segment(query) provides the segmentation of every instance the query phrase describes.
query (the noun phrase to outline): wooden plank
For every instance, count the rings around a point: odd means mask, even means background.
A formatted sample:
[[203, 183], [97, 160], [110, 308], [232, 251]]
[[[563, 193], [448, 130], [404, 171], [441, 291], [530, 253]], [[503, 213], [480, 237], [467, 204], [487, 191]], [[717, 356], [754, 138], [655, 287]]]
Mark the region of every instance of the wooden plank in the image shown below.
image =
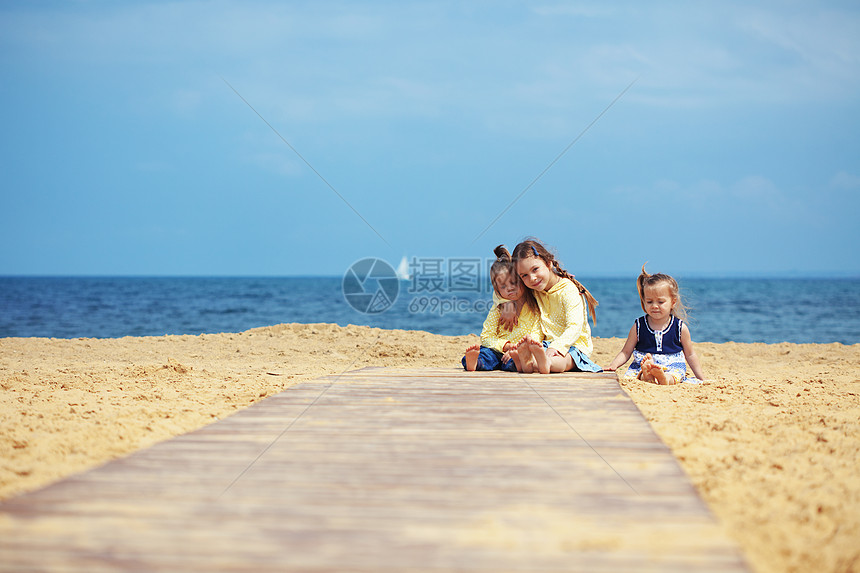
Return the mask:
[[742, 558], [717, 525], [678, 464], [610, 374], [519, 375], [507, 373], [469, 373], [452, 369], [372, 369], [308, 381], [211, 425], [37, 491], [0, 503], [0, 569], [12, 571], [570, 571], [747, 571]]

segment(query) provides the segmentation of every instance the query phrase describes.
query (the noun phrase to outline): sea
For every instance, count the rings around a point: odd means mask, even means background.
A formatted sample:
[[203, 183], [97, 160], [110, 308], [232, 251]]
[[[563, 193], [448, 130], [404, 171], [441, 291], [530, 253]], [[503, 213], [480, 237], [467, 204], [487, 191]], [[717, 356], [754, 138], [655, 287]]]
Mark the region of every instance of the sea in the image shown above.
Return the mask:
[[[357, 286], [339, 277], [22, 277], [0, 277], [0, 337], [106, 338], [235, 332], [282, 323], [327, 323], [364, 325], [386, 329], [421, 330], [444, 335], [478, 334], [492, 302], [489, 289], [474, 286], [401, 280], [380, 286], [369, 280]], [[762, 343], [860, 343], [860, 279], [784, 278], [679, 279], [690, 313], [689, 324], [694, 341]], [[598, 337], [625, 337], [641, 310], [633, 279], [577, 277], [599, 300], [593, 334]], [[356, 296], [355, 288], [367, 290], [367, 297]]]

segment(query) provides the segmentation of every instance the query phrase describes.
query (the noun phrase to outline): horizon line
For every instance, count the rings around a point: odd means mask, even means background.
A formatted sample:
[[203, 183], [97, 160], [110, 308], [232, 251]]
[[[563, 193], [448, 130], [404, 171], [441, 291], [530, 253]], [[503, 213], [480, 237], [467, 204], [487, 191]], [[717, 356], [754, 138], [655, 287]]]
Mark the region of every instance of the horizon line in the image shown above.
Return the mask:
[[[343, 274], [297, 275], [277, 274], [159, 274], [122, 273], [118, 274], [102, 273], [0, 273], [0, 279], [40, 279], [44, 278], [93, 279], [241, 279], [343, 279]], [[679, 277], [690, 279], [831, 279], [860, 279], [860, 271], [781, 271], [763, 272], [741, 271], [725, 271], [709, 273], [697, 271], [689, 273], [674, 273]], [[636, 279], [629, 274], [615, 273], [586, 274], [576, 274], [586, 280], [621, 279]], [[411, 279], [400, 279], [406, 281]]]

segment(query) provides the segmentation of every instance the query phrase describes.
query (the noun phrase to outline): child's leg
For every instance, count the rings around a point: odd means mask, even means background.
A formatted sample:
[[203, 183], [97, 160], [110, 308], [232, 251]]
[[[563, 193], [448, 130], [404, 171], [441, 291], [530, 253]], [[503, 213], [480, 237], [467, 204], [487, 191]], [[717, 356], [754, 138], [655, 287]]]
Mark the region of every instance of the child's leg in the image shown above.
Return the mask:
[[488, 347], [480, 346], [479, 349], [479, 353], [477, 359], [476, 370], [481, 371], [488, 371], [500, 369], [502, 365], [501, 358], [502, 354]]
[[524, 373], [534, 373], [535, 363], [529, 343], [530, 339], [529, 338], [525, 338], [516, 345], [516, 355], [518, 356], [520, 364], [518, 369]]
[[549, 356], [550, 364], [550, 372], [566, 372], [573, 369], [573, 360], [570, 354], [565, 354], [555, 353]]
[[517, 372], [523, 372], [523, 366], [522, 361], [518, 352], [517, 352], [515, 348], [511, 354], [511, 358], [513, 361]]
[[642, 363], [642, 368], [638, 378], [643, 381], [656, 383], [660, 385], [673, 385], [681, 382], [674, 373], [668, 372], [654, 360], [651, 354], [647, 354]]
[[508, 351], [497, 353], [499, 361], [497, 369], [504, 372], [517, 372], [517, 365], [513, 358], [516, 353], [515, 349], [509, 349]]
[[476, 371], [477, 364], [481, 349], [480, 345], [473, 345], [468, 348], [465, 353], [465, 357], [463, 359], [463, 364], [466, 371]]
[[661, 385], [673, 385], [680, 382], [673, 373], [667, 372], [660, 366], [655, 364], [655, 365], [651, 367], [651, 376], [653, 377], [654, 381]]
[[643, 381], [650, 382], [654, 382], [655, 380], [651, 371], [653, 366], [655, 366], [652, 355], [647, 353], [641, 364], [641, 369], [638, 375], [638, 379]]
[[549, 350], [544, 348], [542, 343], [529, 339], [528, 340], [528, 345], [535, 362], [536, 367], [539, 372], [543, 374], [548, 374], [551, 370], [551, 361], [548, 355]]

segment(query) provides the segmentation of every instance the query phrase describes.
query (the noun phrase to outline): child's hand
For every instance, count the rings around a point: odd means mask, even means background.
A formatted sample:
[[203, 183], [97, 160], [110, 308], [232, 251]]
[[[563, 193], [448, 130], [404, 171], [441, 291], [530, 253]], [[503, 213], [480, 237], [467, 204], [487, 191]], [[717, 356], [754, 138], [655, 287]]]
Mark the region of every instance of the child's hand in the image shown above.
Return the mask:
[[518, 316], [516, 313], [516, 304], [513, 302], [507, 302], [499, 305], [500, 320], [499, 320], [501, 325], [505, 330], [512, 331], [518, 323]]

